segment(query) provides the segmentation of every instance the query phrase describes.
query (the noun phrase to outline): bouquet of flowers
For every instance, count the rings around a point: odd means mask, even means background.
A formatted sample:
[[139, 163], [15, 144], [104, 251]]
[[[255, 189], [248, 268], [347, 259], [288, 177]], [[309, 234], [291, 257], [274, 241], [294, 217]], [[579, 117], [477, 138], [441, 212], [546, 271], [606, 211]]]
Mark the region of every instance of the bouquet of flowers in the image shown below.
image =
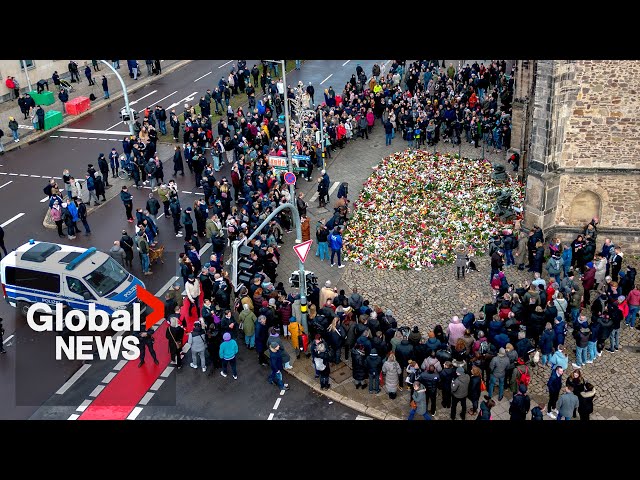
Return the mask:
[[358, 200], [354, 204], [354, 215], [344, 236], [345, 259], [373, 268], [419, 269], [452, 262], [455, 258], [454, 249], [459, 243], [481, 254], [492, 232], [513, 226], [502, 223], [492, 212], [498, 190], [507, 190], [511, 193], [514, 207], [523, 208], [524, 185], [512, 179], [500, 185], [491, 179], [492, 165], [486, 158], [479, 160], [419, 150], [407, 150], [385, 157], [364, 185]]

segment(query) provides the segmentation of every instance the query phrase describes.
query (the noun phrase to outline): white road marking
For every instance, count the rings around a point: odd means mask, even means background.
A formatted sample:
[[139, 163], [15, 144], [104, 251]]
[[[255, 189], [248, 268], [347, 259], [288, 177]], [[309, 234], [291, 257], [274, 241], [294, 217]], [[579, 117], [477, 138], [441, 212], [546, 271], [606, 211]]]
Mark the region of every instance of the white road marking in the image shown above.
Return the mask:
[[153, 91], [147, 94], [140, 98], [129, 103], [129, 105], [134, 105], [136, 104], [143, 99], [157, 92], [157, 90], [153, 90]]
[[94, 140], [98, 140], [98, 138], [96, 137], [90, 137], [87, 139]]
[[27, 177], [30, 175], [26, 174], [19, 174], [19, 176], [23, 177]]
[[154, 383], [150, 388], [149, 390], [153, 391], [157, 391], [161, 386], [164, 382], [166, 380], [159, 379], [154, 382]]
[[24, 129], [26, 129], [33, 130], [33, 126], [31, 125], [19, 125], [19, 128]]
[[200, 195], [204, 196], [206, 194], [199, 192], [195, 192], [195, 195]]
[[90, 368], [91, 364], [85, 364], [66, 382], [54, 393], [61, 395], [65, 393], [86, 371]]
[[87, 139], [87, 137], [79, 137], [79, 139]]
[[270, 413], [268, 419], [269, 420], [273, 420], [274, 416], [274, 413]]
[[164, 212], [155, 218], [159, 219], [165, 215]]
[[18, 174], [16, 173], [10, 173], [7, 175], [14, 176], [18, 176]]
[[386, 66], [390, 61], [391, 60], [387, 60], [383, 65]]
[[[59, 177], [54, 177], [56, 176], [50, 178], [52, 178], [53, 179], [60, 180], [63, 178]], [[79, 181], [81, 181], [80, 178]]]
[[144, 409], [141, 407], [134, 407], [134, 408], [130, 414], [128, 415], [127, 420], [135, 420], [142, 411]]
[[41, 176], [39, 175], [32, 175], [34, 174], [30, 175], [30, 177], [35, 178], [41, 178]]
[[163, 294], [169, 287], [175, 283], [175, 281], [180, 277], [174, 276], [157, 292], [156, 292], [155, 296], [157, 297]]
[[58, 135], [50, 135], [50, 138], [58, 138]]
[[275, 404], [274, 405], [273, 410], [277, 410], [282, 399], [279, 396], [276, 400]]
[[218, 69], [220, 69], [229, 64], [233, 62], [233, 60], [231, 60], [219, 66]]
[[280, 394], [281, 396], [285, 394], [286, 390], [284, 390], [284, 389], [280, 391]]
[[357, 415], [356, 420], [373, 420], [372, 418], [360, 415]]
[[106, 141], [108, 139], [106, 138], [98, 138], [98, 140]]
[[94, 388], [94, 390], [88, 395], [91, 397], [97, 397], [102, 391], [105, 387], [104, 385], [99, 385]]
[[3, 345], [8, 343], [14, 336], [14, 334], [12, 334], [3, 341]]
[[165, 378], [169, 376], [174, 369], [175, 368], [171, 366], [167, 366], [160, 376], [161, 377]]
[[193, 192], [189, 191], [182, 191], [182, 193], [189, 194], [193, 194]]
[[19, 213], [10, 219], [1, 224], [0, 227], [4, 228], [5, 227], [17, 219], [25, 215], [25, 213]]
[[9, 181], [4, 184], [0, 186], [0, 189], [6, 186], [11, 183], [13, 183], [13, 181]]
[[108, 131], [123, 123], [123, 121], [119, 121], [119, 122], [106, 129], [106, 131]]
[[[102, 130], [84, 129], [62, 128], [61, 127], [60, 131], [71, 133], [76, 133], [97, 134], [95, 135], [104, 134], [130, 135], [130, 131], [114, 131]], [[69, 138], [78, 138], [70, 136]]]
[[117, 374], [114, 372], [109, 372], [104, 378], [101, 383], [103, 383], [108, 384]]
[[118, 141], [118, 139], [112, 138], [107, 139], [110, 141]]
[[170, 94], [154, 102], [156, 105], [163, 100], [171, 96], [175, 95], [178, 91], [176, 90]]
[[194, 80], [194, 83], [209, 75], [213, 73], [214, 72], [210, 71], [209, 72], [200, 77], [198, 77], [198, 78]]
[[127, 360], [120, 360], [117, 365], [112, 369], [117, 371], [121, 370], [127, 363]]
[[199, 254], [201, 256], [210, 248], [212, 244], [209, 242], [208, 242], [200, 249]]
[[66, 136], [59, 136], [59, 138], [65, 138], [65, 139], [70, 137]]
[[5, 172], [0, 172], [1, 175], [7, 175], [7, 173]]
[[45, 197], [38, 202], [43, 203], [49, 200], [51, 198], [47, 196]]
[[348, 60], [341, 65], [344, 66], [350, 62], [352, 60]]
[[69, 420], [76, 420], [78, 419], [80, 415], [76, 414], [71, 414], [68, 419]]
[[154, 392], [147, 392], [142, 398], [139, 402], [140, 405], [147, 405], [148, 403], [154, 395]]
[[320, 85], [321, 85], [327, 81], [327, 80], [333, 76], [333, 74], [330, 74], [329, 76], [325, 78], [321, 83], [320, 81]]

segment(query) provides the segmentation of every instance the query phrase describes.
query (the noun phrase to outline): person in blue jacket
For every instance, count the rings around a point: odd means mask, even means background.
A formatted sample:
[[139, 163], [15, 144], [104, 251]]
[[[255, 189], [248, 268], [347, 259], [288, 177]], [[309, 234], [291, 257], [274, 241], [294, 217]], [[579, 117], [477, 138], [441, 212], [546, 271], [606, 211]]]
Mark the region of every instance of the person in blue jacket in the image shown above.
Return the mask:
[[563, 251], [561, 256], [563, 263], [563, 269], [564, 277], [567, 277], [569, 272], [571, 268], [572, 258], [572, 250], [571, 245], [564, 244]]
[[127, 186], [123, 186], [120, 194], [120, 198], [125, 206], [127, 221], [131, 223], [133, 222], [132, 210], [133, 204], [132, 199], [132, 195], [128, 191]]
[[344, 266], [341, 262], [341, 251], [343, 244], [342, 237], [340, 231], [340, 227], [336, 226], [332, 232], [329, 237], [329, 246], [331, 250], [331, 266], [335, 266], [334, 258], [337, 253], [338, 264], [338, 268], [343, 268]]

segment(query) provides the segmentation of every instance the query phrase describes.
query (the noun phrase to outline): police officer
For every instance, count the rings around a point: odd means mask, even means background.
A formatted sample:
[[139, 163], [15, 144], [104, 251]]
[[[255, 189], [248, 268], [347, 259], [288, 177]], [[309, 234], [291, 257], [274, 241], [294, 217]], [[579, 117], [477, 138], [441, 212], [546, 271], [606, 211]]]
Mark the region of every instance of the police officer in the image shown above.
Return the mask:
[[140, 342], [140, 361], [137, 367], [141, 367], [145, 362], [146, 347], [148, 348], [151, 355], [156, 365], [160, 364], [159, 363], [153, 345], [154, 341], [153, 334], [154, 332], [151, 328], [146, 330], [142, 330], [138, 335]]

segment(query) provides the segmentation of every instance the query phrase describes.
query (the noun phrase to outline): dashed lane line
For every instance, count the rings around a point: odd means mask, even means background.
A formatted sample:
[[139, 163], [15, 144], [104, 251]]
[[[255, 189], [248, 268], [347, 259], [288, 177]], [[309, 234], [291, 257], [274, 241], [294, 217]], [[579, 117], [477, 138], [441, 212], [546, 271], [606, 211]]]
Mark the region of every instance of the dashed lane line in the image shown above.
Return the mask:
[[348, 64], [351, 60], [348, 60], [341, 65], [344, 66]]
[[4, 228], [5, 227], [11, 223], [19, 218], [20, 218], [26, 214], [24, 213], [19, 213], [10, 219], [1, 224], [0, 227]]
[[77, 407], [76, 411], [83, 412], [85, 411], [87, 407], [91, 404], [93, 400], [91, 400], [87, 399], [83, 401], [80, 406]]
[[209, 75], [213, 73], [214, 72], [210, 71], [209, 72], [194, 80], [194, 83]]
[[220, 69], [229, 64], [233, 62], [233, 60], [231, 60], [219, 66], [218, 69]]
[[3, 341], [3, 345], [8, 343], [8, 342], [16, 335], [12, 334]]
[[278, 397], [275, 402], [273, 409], [273, 410], [277, 410], [279, 406], [282, 399], [281, 397]]
[[76, 414], [72, 414], [68, 419], [69, 420], [76, 420], [78, 419], [80, 415]]
[[269, 420], [273, 420], [274, 416], [274, 413], [270, 413], [268, 419]]
[[65, 393], [91, 366], [91, 364], [86, 364], [81, 366], [81, 368], [58, 389], [55, 393], [61, 395]]
[[101, 383], [103, 383], [108, 384], [117, 374], [114, 372], [109, 372], [104, 378]]
[[134, 408], [131, 413], [127, 416], [127, 420], [135, 420], [142, 411], [144, 409], [141, 407], [134, 407]]
[[331, 74], [325, 78], [321, 83], [320, 81], [320, 85], [324, 84], [327, 80], [333, 76], [333, 74]]
[[91, 397], [96, 397], [104, 390], [105, 386], [103, 385], [97, 385], [94, 389], [89, 395]]
[[0, 189], [12, 183], [13, 183], [13, 181], [9, 181], [4, 184], [0, 186]]

